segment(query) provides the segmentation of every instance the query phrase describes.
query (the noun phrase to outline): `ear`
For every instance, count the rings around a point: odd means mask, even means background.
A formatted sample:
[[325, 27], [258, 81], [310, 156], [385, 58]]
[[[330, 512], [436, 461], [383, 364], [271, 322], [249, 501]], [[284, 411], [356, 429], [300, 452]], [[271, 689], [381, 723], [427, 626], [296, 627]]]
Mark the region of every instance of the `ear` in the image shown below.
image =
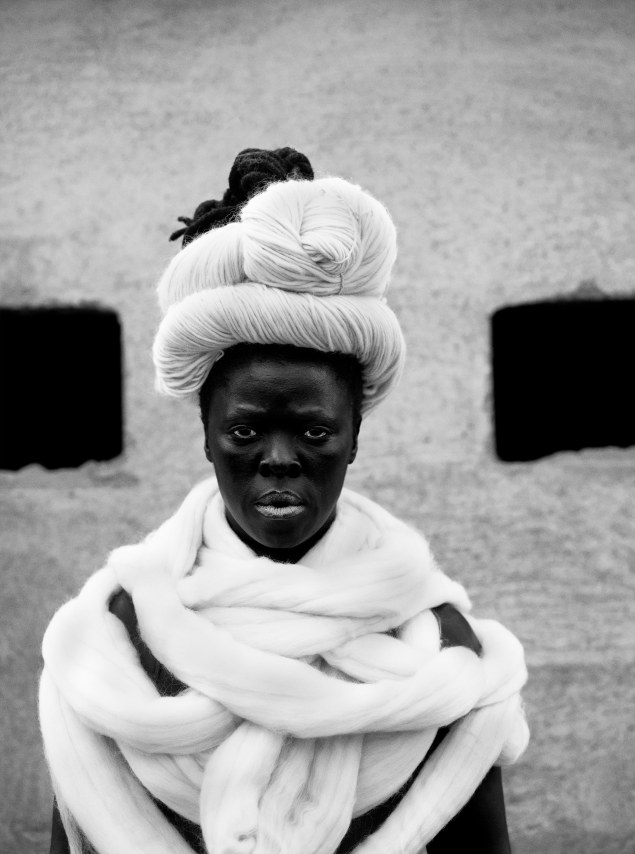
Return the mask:
[[205, 438], [204, 449], [205, 455], [207, 459], [210, 463], [213, 463], [210, 450], [209, 445], [207, 438]]
[[361, 424], [361, 419], [355, 421], [354, 428], [353, 442], [351, 452], [348, 463], [349, 465], [353, 463], [356, 457], [358, 449], [358, 442], [359, 432]]

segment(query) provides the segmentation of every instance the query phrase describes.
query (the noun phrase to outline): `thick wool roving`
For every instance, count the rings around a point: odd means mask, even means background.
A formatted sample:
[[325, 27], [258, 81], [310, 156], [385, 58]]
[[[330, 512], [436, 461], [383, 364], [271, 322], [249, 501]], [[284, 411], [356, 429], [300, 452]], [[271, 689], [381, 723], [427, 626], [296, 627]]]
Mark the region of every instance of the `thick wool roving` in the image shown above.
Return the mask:
[[[357, 851], [414, 854], [465, 804], [493, 763], [514, 762], [526, 746], [528, 734], [518, 695], [526, 676], [521, 644], [497, 622], [470, 619], [483, 648], [481, 657], [464, 648], [440, 649], [439, 628], [430, 609], [448, 601], [465, 613], [471, 606], [463, 588], [437, 568], [424, 538], [366, 498], [344, 491], [334, 524], [300, 564], [290, 565], [256, 557], [229, 528], [215, 481], [211, 478], [194, 488], [176, 514], [139, 545], [119, 548], [76, 598], [61, 608], [45, 633], [40, 713], [46, 752], [69, 838], [78, 840], [77, 825], [100, 854], [184, 852], [188, 847], [163, 817], [148, 793], [201, 826], [207, 849], [218, 854], [294, 852], [333, 854], [351, 819], [389, 798], [408, 778], [426, 753], [439, 727], [457, 722], [394, 813]], [[123, 586], [132, 596], [142, 635], [154, 655], [189, 688], [177, 697], [160, 697], [135, 656], [122, 623], [107, 609], [111, 596]]]
[[157, 333], [153, 350], [158, 390], [173, 396], [195, 396], [214, 362], [226, 348], [238, 343], [285, 344], [356, 355], [362, 365], [364, 384], [363, 411], [368, 411], [387, 395], [402, 373], [405, 345], [397, 320], [384, 299], [396, 256], [396, 231], [388, 213], [378, 201], [356, 186], [336, 177], [312, 181], [294, 180], [271, 184], [242, 207], [240, 220], [200, 235], [175, 256], [160, 280], [158, 290], [160, 306], [165, 315]]

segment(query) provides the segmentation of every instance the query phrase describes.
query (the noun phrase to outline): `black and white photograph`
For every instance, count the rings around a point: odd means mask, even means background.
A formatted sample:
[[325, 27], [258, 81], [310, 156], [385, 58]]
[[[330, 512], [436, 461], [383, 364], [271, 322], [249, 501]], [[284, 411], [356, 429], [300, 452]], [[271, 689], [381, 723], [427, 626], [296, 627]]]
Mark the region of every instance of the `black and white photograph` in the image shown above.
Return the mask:
[[0, 763], [0, 854], [633, 854], [635, 850], [635, 299], [635, 2], [618, 0], [0, 0], [0, 249]]

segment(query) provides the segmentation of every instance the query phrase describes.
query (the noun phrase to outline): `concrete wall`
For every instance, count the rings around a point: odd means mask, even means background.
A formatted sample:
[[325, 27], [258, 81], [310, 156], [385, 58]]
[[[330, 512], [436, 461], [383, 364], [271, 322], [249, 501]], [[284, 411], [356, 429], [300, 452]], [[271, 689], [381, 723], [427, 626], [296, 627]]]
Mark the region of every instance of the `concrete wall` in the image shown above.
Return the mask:
[[525, 699], [534, 737], [524, 761], [506, 775], [509, 818], [516, 854], [575, 852], [627, 854], [635, 837], [633, 817], [633, 570], [635, 453], [616, 449], [560, 454], [532, 464], [500, 464], [493, 453], [488, 318], [501, 305], [570, 293], [589, 278], [608, 294], [632, 295], [635, 282], [633, 238], [635, 103], [633, 96], [635, 8], [629, 0], [565, 3], [513, 0], [357, 0], [230, 2], [126, 0], [5, 0], [0, 11], [3, 206], [0, 215], [2, 303], [10, 306], [93, 300], [119, 311], [125, 339], [126, 452], [111, 463], [51, 473], [32, 466], [16, 474], [0, 473], [2, 520], [2, 768], [6, 794], [1, 800], [0, 851], [42, 854], [46, 847], [51, 795], [39, 747], [35, 703], [40, 638], [50, 616], [117, 544], [135, 540], [165, 517], [207, 469], [195, 410], [154, 397], [149, 351], [157, 318], [152, 284], [174, 249], [166, 242], [177, 215], [191, 213], [196, 202], [222, 192], [234, 154], [243, 147], [292, 145], [307, 153], [319, 171], [353, 178], [386, 202], [398, 225], [401, 249], [391, 297], [409, 342], [409, 366], [400, 391], [363, 428], [361, 452], [348, 482], [426, 530], [444, 567], [468, 586], [479, 614], [496, 616], [512, 628], [525, 643], [531, 673]]

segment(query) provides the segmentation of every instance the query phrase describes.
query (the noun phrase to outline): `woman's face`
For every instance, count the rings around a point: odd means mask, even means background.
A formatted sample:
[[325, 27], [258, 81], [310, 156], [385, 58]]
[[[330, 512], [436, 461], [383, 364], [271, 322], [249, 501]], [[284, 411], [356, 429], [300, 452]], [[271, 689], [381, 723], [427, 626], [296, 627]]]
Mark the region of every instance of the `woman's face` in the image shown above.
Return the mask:
[[358, 427], [355, 422], [349, 384], [319, 352], [312, 358], [299, 361], [266, 355], [262, 352], [237, 364], [217, 365], [218, 377], [212, 388], [206, 426], [206, 455], [214, 466], [229, 523], [236, 533], [259, 553], [286, 560], [285, 551], [299, 550], [299, 555], [319, 539], [332, 522], [348, 465], [355, 459]]

